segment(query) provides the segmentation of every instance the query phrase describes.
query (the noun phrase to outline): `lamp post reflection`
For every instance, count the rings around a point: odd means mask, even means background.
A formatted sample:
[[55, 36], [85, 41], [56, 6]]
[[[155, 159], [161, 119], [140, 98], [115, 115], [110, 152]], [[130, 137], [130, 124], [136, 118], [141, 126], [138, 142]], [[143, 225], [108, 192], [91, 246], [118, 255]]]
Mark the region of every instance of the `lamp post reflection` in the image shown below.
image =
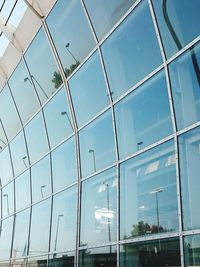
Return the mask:
[[57, 246], [58, 234], [59, 230], [60, 218], [61, 218], [65, 215], [62, 214], [59, 214], [57, 218], [56, 233], [55, 239], [54, 252], [57, 250]]
[[43, 189], [47, 186], [45, 185], [41, 185], [40, 187], [42, 199], [44, 196]]
[[137, 145], [137, 150], [140, 150], [140, 148], [143, 143], [142, 141], [140, 142], [138, 142]]
[[25, 168], [27, 168], [27, 165], [25, 160], [27, 159], [27, 156], [23, 156], [25, 157], [22, 157], [23, 165], [24, 163]]
[[7, 213], [9, 216], [9, 198], [8, 194], [3, 194], [3, 197], [5, 197], [7, 201], [6, 200], [7, 204]]
[[71, 55], [74, 60], [75, 60], [76, 64], [80, 63], [79, 62], [72, 53], [69, 49], [70, 43], [67, 43], [65, 46], [65, 47], [70, 55]]
[[[43, 93], [47, 99], [49, 98], [47, 94], [41, 85], [36, 78], [32, 75], [31, 76], [31, 77], [35, 82]], [[24, 77], [24, 82], [30, 81], [28, 82], [32, 85], [33, 85], [30, 79], [28, 78], [30, 77], [26, 77], [25, 79]]]
[[88, 153], [89, 152], [91, 155], [92, 153], [93, 160], [93, 164], [94, 172], [96, 172], [96, 162], [95, 153], [94, 149], [89, 149]]
[[157, 232], [159, 233], [160, 224], [159, 213], [159, 206], [158, 197], [158, 193], [164, 192], [163, 191], [163, 189], [161, 188], [157, 188], [159, 189], [156, 189], [150, 192], [150, 194], [155, 194], [156, 198], [156, 207], [157, 221], [157, 228], [158, 228]]
[[66, 116], [72, 130], [74, 130], [73, 127], [72, 123], [67, 112], [66, 111], [62, 111], [60, 114], [62, 115], [60, 116]]

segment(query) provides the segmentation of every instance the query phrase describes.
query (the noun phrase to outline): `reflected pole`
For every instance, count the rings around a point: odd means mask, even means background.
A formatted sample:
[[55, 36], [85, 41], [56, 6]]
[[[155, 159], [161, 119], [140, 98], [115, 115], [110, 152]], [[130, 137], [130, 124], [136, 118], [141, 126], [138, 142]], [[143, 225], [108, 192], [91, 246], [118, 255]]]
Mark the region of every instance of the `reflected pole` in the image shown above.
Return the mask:
[[160, 224], [159, 217], [159, 206], [158, 197], [158, 193], [164, 192], [163, 191], [163, 189], [161, 188], [157, 188], [159, 189], [156, 189], [150, 192], [150, 194], [155, 194], [156, 200], [156, 207], [157, 221], [157, 225], [158, 229], [157, 232], [159, 233]]
[[57, 248], [57, 244], [58, 234], [59, 228], [60, 218], [64, 216], [63, 214], [59, 214], [57, 218], [56, 234], [55, 239], [54, 252], [55, 252]]
[[[47, 94], [41, 85], [36, 78], [32, 75], [31, 76], [31, 77], [36, 83], [39, 87], [40, 89], [43, 93], [47, 99], [49, 98]], [[32, 85], [33, 85], [29, 77], [25, 77], [27, 78], [24, 78], [24, 82], [30, 81], [28, 82]]]
[[8, 194], [4, 194], [3, 197], [6, 197], [7, 201], [7, 213], [9, 216], [9, 198]]
[[22, 157], [22, 161], [23, 161], [25, 167], [27, 168], [27, 165], [25, 160], [27, 159], [27, 156], [23, 156], [25, 157]]
[[67, 43], [65, 46], [65, 47], [70, 55], [71, 55], [74, 60], [75, 60], [76, 64], [80, 63], [79, 62], [71, 52], [69, 49], [70, 43]]
[[66, 111], [62, 111], [60, 114], [62, 115], [60, 116], [66, 116], [69, 123], [73, 131], [74, 131], [72, 123], [67, 112]]
[[93, 160], [93, 164], [94, 172], [96, 172], [96, 162], [95, 153], [94, 149], [89, 149], [88, 153], [89, 152], [91, 155], [92, 153]]
[[47, 186], [45, 185], [44, 185], [40, 186], [40, 187], [42, 199], [44, 197], [43, 193], [43, 189]]

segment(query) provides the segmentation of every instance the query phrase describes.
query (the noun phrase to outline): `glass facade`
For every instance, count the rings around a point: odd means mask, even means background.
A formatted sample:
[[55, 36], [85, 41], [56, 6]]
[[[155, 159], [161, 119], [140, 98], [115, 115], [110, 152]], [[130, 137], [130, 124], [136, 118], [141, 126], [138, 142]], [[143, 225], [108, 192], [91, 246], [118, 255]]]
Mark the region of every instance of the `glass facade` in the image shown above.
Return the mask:
[[200, 214], [199, 209], [200, 131], [200, 33], [199, 0], [68, 0], [56, 0], [54, 5], [45, 17], [39, 30], [21, 57], [18, 64], [0, 91], [0, 267], [29, 267], [159, 267], [163, 266], [184, 267], [200, 266]]

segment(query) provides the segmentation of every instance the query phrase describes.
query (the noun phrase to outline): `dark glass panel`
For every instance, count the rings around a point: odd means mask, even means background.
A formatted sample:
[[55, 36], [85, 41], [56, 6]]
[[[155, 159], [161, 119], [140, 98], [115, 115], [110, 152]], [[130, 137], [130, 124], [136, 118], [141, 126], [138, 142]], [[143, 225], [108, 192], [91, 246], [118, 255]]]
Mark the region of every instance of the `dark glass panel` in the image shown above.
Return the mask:
[[44, 256], [29, 258], [27, 263], [27, 267], [46, 267], [48, 266], [47, 259], [48, 256], [46, 256], [48, 255]]
[[196, 267], [200, 266], [200, 235], [194, 235], [192, 236], [188, 236], [184, 237], [184, 251], [185, 267], [198, 266]]
[[49, 256], [49, 267], [74, 267], [75, 252], [69, 252], [65, 253], [55, 253]]

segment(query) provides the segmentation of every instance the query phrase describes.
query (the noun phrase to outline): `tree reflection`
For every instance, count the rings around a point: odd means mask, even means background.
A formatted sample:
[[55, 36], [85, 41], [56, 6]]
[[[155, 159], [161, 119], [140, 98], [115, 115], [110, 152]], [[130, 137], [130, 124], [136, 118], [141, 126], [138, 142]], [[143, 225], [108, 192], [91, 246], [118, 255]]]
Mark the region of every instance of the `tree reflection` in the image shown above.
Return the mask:
[[[56, 89], [60, 87], [59, 86], [63, 83], [61, 75], [59, 71], [57, 72], [56, 70], [53, 75], [52, 84], [53, 82], [54, 86]], [[64, 72], [67, 79], [70, 76], [73, 71], [77, 68], [80, 63], [78, 60], [75, 64], [70, 65], [70, 67], [69, 68], [65, 68]]]

